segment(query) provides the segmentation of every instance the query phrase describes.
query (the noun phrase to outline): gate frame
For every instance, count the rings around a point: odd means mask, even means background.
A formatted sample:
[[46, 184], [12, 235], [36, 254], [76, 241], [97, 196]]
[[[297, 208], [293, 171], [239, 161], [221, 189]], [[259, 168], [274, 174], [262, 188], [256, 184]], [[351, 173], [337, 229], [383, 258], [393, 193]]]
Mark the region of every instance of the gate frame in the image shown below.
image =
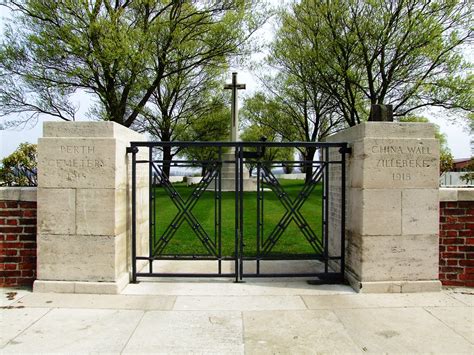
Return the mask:
[[[132, 167], [131, 171], [132, 185], [131, 201], [132, 213], [132, 224], [131, 228], [132, 238], [131, 256], [132, 260], [132, 283], [136, 283], [138, 277], [235, 277], [235, 282], [242, 281], [244, 277], [288, 277], [315, 276], [320, 279], [310, 283], [336, 283], [344, 281], [345, 269], [345, 235], [346, 213], [346, 155], [351, 153], [348, 143], [330, 142], [267, 142], [263, 141], [255, 142], [186, 142], [182, 141], [172, 142], [140, 142], [132, 141], [126, 152], [132, 155]], [[151, 203], [153, 187], [153, 181], [152, 164], [158, 162], [164, 163], [164, 160], [153, 160], [153, 147], [219, 147], [219, 157], [218, 164], [227, 163], [235, 163], [235, 257], [230, 259], [236, 263], [234, 273], [225, 274], [221, 273], [221, 260], [230, 260], [221, 256], [217, 259], [211, 259], [219, 262], [219, 274], [157, 273], [152, 272], [152, 266], [153, 260], [159, 260], [151, 255], [151, 249], [148, 257], [137, 257], [137, 230], [136, 221], [137, 201], [136, 196], [137, 164], [144, 163], [149, 164], [149, 197]], [[317, 149], [326, 148], [324, 156], [321, 161], [313, 160], [311, 164], [325, 162], [326, 167], [322, 168], [322, 178], [324, 182], [323, 199], [323, 213], [322, 218], [323, 228], [323, 239], [325, 273], [260, 274], [258, 271], [254, 274], [242, 272], [244, 260], [255, 260], [258, 266], [259, 261], [264, 259], [245, 257], [244, 253], [243, 214], [243, 195], [244, 191], [243, 182], [243, 166], [247, 162], [246, 158], [257, 158], [254, 153], [245, 155], [244, 148], [255, 148], [259, 152], [268, 147], [313, 147]], [[331, 164], [341, 165], [341, 192], [340, 257], [329, 257], [328, 245], [329, 237], [329, 184], [328, 177]], [[222, 161], [222, 148], [235, 148], [235, 161]], [[148, 260], [150, 267], [150, 273], [137, 272], [137, 260]], [[154, 211], [150, 202], [149, 207], [149, 247], [151, 248]], [[339, 148], [340, 160], [329, 161], [329, 148]], [[137, 154], [140, 148], [149, 148], [148, 160], [137, 160]], [[340, 259], [339, 272], [329, 272], [329, 262], [335, 262]], [[219, 181], [219, 196], [221, 195], [221, 166], [219, 166], [217, 177]], [[257, 182], [257, 197], [260, 189]], [[277, 259], [270, 260], [297, 260], [295, 259]], [[219, 210], [220, 208], [221, 198], [219, 197]], [[207, 161], [196, 161], [202, 163]], [[262, 180], [259, 175], [258, 180]]]

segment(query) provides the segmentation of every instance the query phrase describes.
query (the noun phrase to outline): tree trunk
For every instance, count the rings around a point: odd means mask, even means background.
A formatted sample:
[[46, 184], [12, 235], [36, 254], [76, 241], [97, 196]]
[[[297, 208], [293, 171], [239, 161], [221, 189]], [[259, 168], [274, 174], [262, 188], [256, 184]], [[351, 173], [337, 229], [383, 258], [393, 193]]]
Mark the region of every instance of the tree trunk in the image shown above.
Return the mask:
[[163, 170], [165, 177], [169, 177], [170, 175], [170, 168], [172, 157], [171, 151], [171, 147], [169, 146], [164, 146], [163, 149]]
[[307, 147], [305, 150], [304, 156], [304, 160], [307, 161], [301, 166], [303, 166], [303, 170], [305, 174], [305, 182], [307, 183], [311, 180], [313, 172], [313, 168], [312, 163], [316, 151], [316, 147]]

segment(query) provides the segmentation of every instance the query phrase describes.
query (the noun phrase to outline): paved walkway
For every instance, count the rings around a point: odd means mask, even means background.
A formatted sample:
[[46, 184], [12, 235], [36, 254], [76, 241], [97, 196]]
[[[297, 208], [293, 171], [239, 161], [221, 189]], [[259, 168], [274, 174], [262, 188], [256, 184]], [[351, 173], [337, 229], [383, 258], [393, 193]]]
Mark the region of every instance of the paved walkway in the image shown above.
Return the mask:
[[365, 352], [380, 353], [474, 353], [474, 316], [473, 311], [474, 289], [447, 289], [440, 293], [406, 294], [355, 294], [349, 287], [332, 285], [310, 286], [303, 282], [249, 282], [242, 284], [219, 282], [166, 281], [162, 282], [145, 282], [128, 286], [121, 295], [38, 294], [23, 290], [1, 289], [0, 332], [0, 353], [81, 353], [96, 352], [119, 353], [206, 353], [267, 354], [361, 353]]

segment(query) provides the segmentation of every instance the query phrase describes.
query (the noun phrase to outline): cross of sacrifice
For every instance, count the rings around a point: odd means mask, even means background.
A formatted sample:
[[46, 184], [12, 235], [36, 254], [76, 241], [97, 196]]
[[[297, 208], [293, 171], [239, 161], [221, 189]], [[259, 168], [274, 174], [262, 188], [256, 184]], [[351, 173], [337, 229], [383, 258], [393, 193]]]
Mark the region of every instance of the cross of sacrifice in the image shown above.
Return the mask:
[[237, 141], [238, 137], [238, 106], [237, 91], [246, 89], [246, 84], [237, 84], [237, 73], [233, 71], [232, 76], [232, 83], [224, 85], [224, 89], [232, 89], [232, 99], [231, 114], [232, 120], [231, 137], [231, 141]]

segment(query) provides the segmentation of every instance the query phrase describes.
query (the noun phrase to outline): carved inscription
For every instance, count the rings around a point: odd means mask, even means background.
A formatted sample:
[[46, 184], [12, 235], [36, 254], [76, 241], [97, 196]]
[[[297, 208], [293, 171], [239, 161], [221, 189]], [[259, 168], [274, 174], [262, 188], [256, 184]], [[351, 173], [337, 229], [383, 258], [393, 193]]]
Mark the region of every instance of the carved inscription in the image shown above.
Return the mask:
[[66, 156], [69, 158], [57, 159], [50, 162], [59, 168], [67, 168], [67, 180], [73, 181], [86, 178], [86, 169], [87, 171], [99, 169], [105, 166], [104, 161], [100, 159], [96, 159], [89, 157], [95, 155], [95, 147], [88, 145], [60, 145], [60, 152], [62, 156]]
[[[382, 158], [377, 160], [376, 167], [384, 169], [386, 168], [405, 169], [409, 168], [412, 169], [422, 169], [431, 167], [433, 163], [432, 159], [428, 159], [428, 156], [432, 154], [430, 147], [418, 145], [414, 146], [380, 145], [375, 145], [371, 147], [371, 153], [382, 155]], [[392, 173], [392, 181], [410, 181], [413, 177], [413, 171], [408, 172], [396, 172]]]
[[61, 148], [60, 148], [62, 153], [75, 154], [79, 154], [94, 153], [95, 151], [95, 147], [93, 146], [77, 146], [74, 145], [70, 146], [61, 146]]

